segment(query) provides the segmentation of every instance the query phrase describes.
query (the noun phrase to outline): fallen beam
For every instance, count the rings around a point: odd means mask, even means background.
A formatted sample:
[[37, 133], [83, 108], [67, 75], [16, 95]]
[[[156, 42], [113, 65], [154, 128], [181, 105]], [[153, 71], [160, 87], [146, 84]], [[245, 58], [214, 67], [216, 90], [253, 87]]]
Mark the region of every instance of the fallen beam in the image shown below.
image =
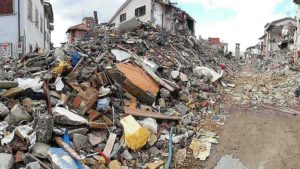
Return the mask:
[[11, 88], [18, 87], [18, 82], [10, 81], [0, 81], [0, 88], [5, 89], [10, 89]]
[[160, 113], [154, 112], [138, 109], [134, 109], [125, 107], [124, 109], [125, 113], [126, 114], [139, 117], [151, 118], [165, 120], [181, 120], [181, 117], [175, 116], [165, 115]]
[[281, 112], [286, 114], [295, 115], [300, 115], [300, 112], [292, 109], [288, 109], [288, 110], [277, 108], [265, 105], [263, 105], [261, 106], [267, 109], [271, 109], [272, 110]]

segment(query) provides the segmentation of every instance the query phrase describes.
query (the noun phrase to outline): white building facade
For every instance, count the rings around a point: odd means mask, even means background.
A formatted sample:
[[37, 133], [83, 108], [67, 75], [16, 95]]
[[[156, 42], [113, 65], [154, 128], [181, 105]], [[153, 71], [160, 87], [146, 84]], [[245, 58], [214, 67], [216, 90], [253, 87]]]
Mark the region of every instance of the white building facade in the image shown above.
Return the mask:
[[173, 32], [184, 30], [190, 30], [193, 35], [195, 32], [195, 20], [191, 17], [184, 11], [176, 7], [168, 0], [127, 0], [116, 12], [108, 23], [113, 24], [117, 27], [124, 22], [129, 20], [133, 18], [136, 18], [143, 22], [151, 22], [154, 26], [158, 26], [163, 27]]
[[[0, 0], [0, 56], [14, 57], [17, 58], [23, 55], [34, 51], [34, 50], [39, 48], [49, 52], [51, 43], [51, 32], [53, 29], [53, 12], [51, 4], [42, 0]], [[11, 48], [9, 53], [7, 48], [7, 46]]]

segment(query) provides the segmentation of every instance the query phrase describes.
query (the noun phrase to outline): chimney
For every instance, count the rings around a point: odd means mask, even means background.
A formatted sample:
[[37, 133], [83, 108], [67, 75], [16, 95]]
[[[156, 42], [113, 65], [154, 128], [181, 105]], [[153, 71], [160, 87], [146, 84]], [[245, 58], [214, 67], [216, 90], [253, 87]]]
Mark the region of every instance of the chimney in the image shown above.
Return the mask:
[[94, 11], [94, 17], [95, 25], [98, 25], [98, 16], [97, 11]]
[[240, 59], [240, 44], [238, 43], [236, 43], [235, 51], [235, 55], [236, 59]]

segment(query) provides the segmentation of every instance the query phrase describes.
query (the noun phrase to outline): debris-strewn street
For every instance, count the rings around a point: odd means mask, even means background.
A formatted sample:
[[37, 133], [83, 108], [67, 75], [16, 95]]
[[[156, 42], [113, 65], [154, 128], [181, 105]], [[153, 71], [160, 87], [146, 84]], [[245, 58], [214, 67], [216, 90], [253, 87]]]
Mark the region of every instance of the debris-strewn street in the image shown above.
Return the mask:
[[[97, 11], [93, 11], [93, 16], [83, 17], [82, 22], [66, 29], [67, 39], [58, 47], [51, 44], [51, 33], [54, 29], [54, 13], [50, 2], [27, 0], [29, 1], [3, 0], [0, 5], [0, 169], [128, 169], [300, 169], [300, 105], [300, 67], [298, 57], [299, 53], [300, 29], [299, 21], [291, 16], [268, 22], [262, 29], [264, 33], [256, 44], [244, 50], [239, 42], [230, 45], [217, 37], [202, 38], [196, 36], [196, 20], [176, 3], [166, 0], [127, 0], [117, 9], [108, 22], [100, 22]], [[12, 18], [19, 22], [11, 32], [1, 22]], [[228, 46], [234, 46], [233, 52]], [[300, 1], [293, 0], [298, 5]]]

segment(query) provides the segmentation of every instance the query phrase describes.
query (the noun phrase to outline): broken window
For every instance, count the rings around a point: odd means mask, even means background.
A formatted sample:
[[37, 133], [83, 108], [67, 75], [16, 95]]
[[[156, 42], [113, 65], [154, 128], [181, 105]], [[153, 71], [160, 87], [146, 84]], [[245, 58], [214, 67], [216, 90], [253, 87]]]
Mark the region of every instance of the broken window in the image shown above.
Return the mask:
[[126, 21], [126, 13], [122, 14], [120, 16], [120, 22], [122, 22]]
[[32, 21], [33, 19], [33, 13], [32, 4], [32, 0], [28, 0], [28, 19]]
[[146, 6], [141, 6], [143, 7], [140, 7], [136, 9], [135, 10], [135, 16], [138, 17], [144, 16], [146, 13]]
[[13, 14], [13, 0], [0, 0], [0, 15]]
[[37, 8], [35, 11], [35, 25], [38, 29], [39, 25], [39, 17], [38, 19], [39, 16]]

